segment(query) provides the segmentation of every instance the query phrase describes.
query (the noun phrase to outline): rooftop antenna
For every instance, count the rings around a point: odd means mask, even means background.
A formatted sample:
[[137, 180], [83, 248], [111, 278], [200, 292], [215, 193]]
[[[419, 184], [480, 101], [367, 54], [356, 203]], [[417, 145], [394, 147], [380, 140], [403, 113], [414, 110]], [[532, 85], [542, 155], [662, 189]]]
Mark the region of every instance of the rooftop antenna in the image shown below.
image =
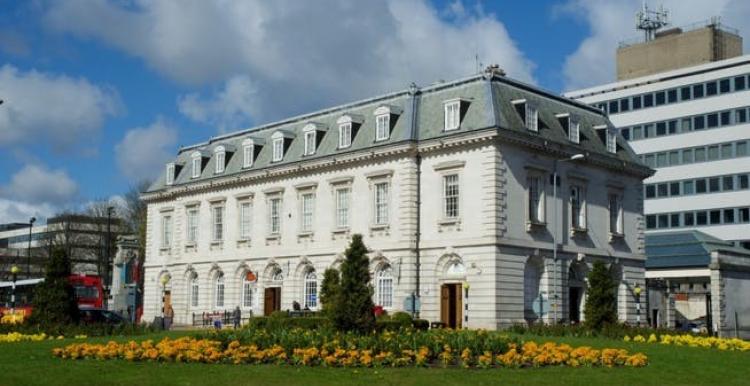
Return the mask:
[[654, 40], [656, 31], [669, 24], [668, 21], [668, 11], [666, 10], [660, 5], [658, 10], [650, 10], [647, 5], [645, 0], [643, 0], [642, 9], [636, 13], [636, 28], [644, 31], [645, 39], [646, 42]]

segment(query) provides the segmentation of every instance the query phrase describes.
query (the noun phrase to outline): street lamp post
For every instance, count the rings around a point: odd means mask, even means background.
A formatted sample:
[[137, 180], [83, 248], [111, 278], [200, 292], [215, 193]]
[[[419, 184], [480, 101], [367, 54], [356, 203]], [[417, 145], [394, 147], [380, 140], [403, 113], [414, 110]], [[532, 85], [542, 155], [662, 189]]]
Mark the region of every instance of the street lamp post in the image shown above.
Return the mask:
[[107, 295], [105, 300], [108, 304], [109, 295], [111, 292], [111, 280], [112, 282], [110, 265], [111, 261], [111, 220], [114, 207], [110, 206], [107, 209], [107, 236], [106, 241], [105, 266], [105, 271], [104, 275], [105, 281], [105, 291]]
[[558, 209], [557, 190], [558, 172], [557, 168], [559, 163], [581, 160], [585, 158], [585, 155], [578, 153], [567, 158], [554, 160], [553, 171], [553, 200], [554, 204], [553, 217], [553, 254], [552, 284], [553, 290], [552, 292], [553, 296], [552, 302], [553, 312], [553, 324], [556, 324], [558, 320], [558, 295], [556, 278], [557, 264], [558, 234]]
[[36, 219], [35, 217], [31, 217], [29, 223], [29, 235], [28, 239], [27, 256], [27, 272], [26, 270], [27, 277], [31, 275], [30, 263], [31, 251], [32, 229]]
[[12, 280], [11, 302], [11, 315], [15, 315], [16, 296], [15, 295], [16, 287], [17, 275], [20, 269], [15, 265], [11, 266]]

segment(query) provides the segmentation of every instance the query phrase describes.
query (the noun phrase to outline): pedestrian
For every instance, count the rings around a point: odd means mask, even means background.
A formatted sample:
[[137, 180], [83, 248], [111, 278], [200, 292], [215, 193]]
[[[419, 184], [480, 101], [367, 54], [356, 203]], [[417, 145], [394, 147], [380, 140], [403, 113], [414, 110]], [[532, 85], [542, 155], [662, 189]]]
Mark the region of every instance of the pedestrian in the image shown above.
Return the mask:
[[170, 330], [173, 320], [174, 315], [174, 311], [170, 303], [165, 307], [164, 314], [164, 319], [163, 321], [165, 330]]
[[234, 326], [235, 329], [239, 328], [241, 323], [241, 311], [239, 306], [237, 306], [233, 312]]

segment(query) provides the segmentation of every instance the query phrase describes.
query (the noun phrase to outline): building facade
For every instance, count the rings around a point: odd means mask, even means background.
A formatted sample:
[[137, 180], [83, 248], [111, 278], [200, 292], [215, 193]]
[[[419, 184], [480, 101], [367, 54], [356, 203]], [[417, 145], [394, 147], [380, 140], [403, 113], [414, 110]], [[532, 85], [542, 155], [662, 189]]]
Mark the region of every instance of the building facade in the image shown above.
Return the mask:
[[412, 293], [419, 297], [418, 316], [453, 327], [496, 328], [529, 321], [580, 320], [585, 299], [586, 275], [592, 262], [600, 258], [610, 264], [618, 282], [618, 309], [621, 320], [635, 322], [633, 287], [644, 283], [642, 180], [650, 174], [600, 111], [507, 78], [500, 70], [490, 67], [484, 74], [422, 88], [417, 87], [226, 135], [181, 150], [162, 176], [143, 196], [148, 208], [144, 295], [144, 321], [161, 315], [166, 304], [173, 306], [176, 323], [191, 323], [197, 314], [240, 308], [257, 316], [291, 308], [294, 302], [313, 310], [320, 308], [318, 293], [325, 268], [340, 266], [352, 234], [362, 234], [370, 253], [374, 302], [389, 311], [410, 310]]

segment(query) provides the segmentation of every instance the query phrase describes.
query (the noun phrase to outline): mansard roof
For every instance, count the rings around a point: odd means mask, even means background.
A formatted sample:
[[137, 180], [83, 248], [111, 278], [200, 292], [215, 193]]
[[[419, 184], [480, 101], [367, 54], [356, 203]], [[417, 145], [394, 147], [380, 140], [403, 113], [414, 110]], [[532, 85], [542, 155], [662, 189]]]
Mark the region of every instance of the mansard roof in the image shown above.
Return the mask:
[[[625, 140], [617, 134], [617, 154], [608, 153], [595, 128], [612, 126], [605, 114], [597, 109], [491, 72], [449, 82], [445, 82], [422, 88], [413, 87], [401, 91], [347, 104], [212, 138], [207, 142], [181, 148], [173, 162], [190, 166], [190, 155], [197, 151], [211, 155], [216, 146], [228, 146], [240, 149], [246, 140], [252, 138], [256, 146], [261, 146], [251, 168], [243, 168], [242, 154], [234, 154], [226, 162], [224, 173], [215, 174], [214, 156], [205, 164], [199, 178], [192, 178], [190, 167], [182, 168], [174, 180], [174, 186], [272, 168], [304, 161], [410, 142], [417, 142], [464, 134], [472, 131], [496, 129], [499, 137], [523, 138], [572, 147], [577, 151], [596, 155], [631, 165], [645, 177], [650, 170], [643, 166]], [[523, 99], [539, 108], [539, 132], [529, 131], [511, 101]], [[444, 101], [458, 99], [462, 101], [462, 116], [459, 130], [444, 131]], [[319, 143], [314, 155], [303, 156], [304, 148], [303, 128], [310, 124], [328, 128]], [[579, 145], [570, 142], [556, 115], [566, 113], [576, 116], [580, 124], [581, 139]], [[279, 131], [290, 134], [291, 142], [281, 161], [272, 162], [271, 136]], [[391, 131], [386, 141], [375, 141], [376, 114], [384, 108], [391, 112]], [[351, 147], [338, 149], [338, 123], [350, 120], [358, 126], [353, 132]], [[163, 174], [147, 191], [156, 192], [167, 188]]]

